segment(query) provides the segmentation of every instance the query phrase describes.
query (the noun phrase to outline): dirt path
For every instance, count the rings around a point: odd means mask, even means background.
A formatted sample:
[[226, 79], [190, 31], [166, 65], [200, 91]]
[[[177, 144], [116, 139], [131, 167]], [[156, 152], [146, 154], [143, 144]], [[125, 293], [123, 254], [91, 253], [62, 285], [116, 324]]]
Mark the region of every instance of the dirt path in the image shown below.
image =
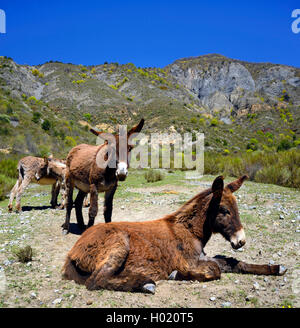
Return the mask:
[[[158, 282], [156, 294], [152, 295], [106, 291], [89, 291], [83, 286], [77, 285], [71, 281], [61, 280], [61, 270], [66, 254], [80, 236], [71, 233], [63, 237], [60, 227], [64, 219], [65, 212], [51, 209], [26, 211], [19, 214], [8, 214], [5, 207], [7, 202], [0, 203], [0, 270], [5, 273], [6, 283], [5, 291], [0, 289], [0, 307], [211, 307], [222, 307], [226, 306], [237, 307], [278, 307], [299, 306], [299, 251], [300, 193], [290, 189], [247, 182], [238, 193], [238, 199], [241, 218], [246, 230], [247, 242], [241, 251], [233, 251], [228, 243], [219, 235], [213, 236], [206, 248], [207, 255], [223, 254], [254, 263], [269, 263], [270, 260], [288, 266], [288, 273], [283, 277], [271, 277], [231, 274], [223, 274], [221, 280], [206, 283], [190, 282], [176, 282], [164, 281]], [[124, 183], [114, 201], [113, 221], [141, 221], [159, 218], [175, 210], [184, 202], [211, 183], [213, 177], [206, 177], [192, 184], [178, 182], [182, 181], [182, 174], [174, 177], [170, 181], [148, 184], [133, 181], [134, 177], [128, 182], [129, 186]], [[49, 196], [46, 188], [30, 187], [22, 205], [42, 206], [47, 204]], [[34, 250], [33, 261], [26, 264], [18, 263], [12, 253], [15, 247], [30, 244]], [[102, 201], [100, 201], [99, 213], [95, 223], [102, 222]], [[71, 221], [74, 229], [76, 220], [73, 212]], [[84, 217], [87, 222], [87, 209], [84, 209]], [[285, 219], [279, 219], [280, 214]]]

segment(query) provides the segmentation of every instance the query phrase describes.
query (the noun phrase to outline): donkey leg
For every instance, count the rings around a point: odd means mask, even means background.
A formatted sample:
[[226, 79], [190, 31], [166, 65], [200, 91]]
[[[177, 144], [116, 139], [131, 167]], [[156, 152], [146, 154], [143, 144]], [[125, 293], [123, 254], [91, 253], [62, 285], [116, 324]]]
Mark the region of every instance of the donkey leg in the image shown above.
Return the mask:
[[113, 199], [115, 192], [117, 188], [117, 186], [116, 184], [113, 188], [105, 192], [104, 209], [104, 215], [105, 221], [106, 223], [111, 222], [112, 213], [113, 205]]
[[129, 243], [129, 238], [127, 234], [121, 232], [115, 234], [111, 236], [107, 249], [104, 246], [103, 251], [107, 250], [104, 258], [100, 263], [96, 263], [96, 267], [91, 276], [87, 279], [85, 284], [88, 289], [91, 290], [103, 288], [111, 289], [113, 288], [108, 288], [109, 283], [109, 279], [119, 270], [124, 263], [129, 253], [130, 248]]
[[64, 223], [62, 226], [63, 230], [63, 234], [67, 234], [69, 230], [70, 221], [71, 213], [73, 205], [73, 192], [74, 186], [72, 182], [69, 178], [66, 182], [66, 218]]
[[24, 191], [30, 183], [32, 179], [25, 177], [20, 186], [19, 186], [17, 190], [16, 201], [16, 211], [19, 212], [21, 211], [21, 207], [20, 200], [21, 202], [21, 197]]
[[284, 266], [280, 265], [274, 265], [262, 264], [264, 265], [250, 264], [236, 260], [236, 259], [218, 255], [213, 258], [219, 266], [222, 272], [235, 273], [249, 274], [264, 275], [284, 275], [287, 270]]
[[86, 194], [84, 201], [83, 207], [84, 206], [85, 207], [89, 207], [90, 204], [89, 199], [89, 194]]
[[59, 209], [64, 209], [66, 204], [66, 187], [64, 179], [61, 183], [61, 187], [60, 191], [61, 195], [61, 205], [60, 203]]
[[75, 207], [77, 223], [80, 229], [83, 230], [84, 230], [85, 227], [82, 212], [82, 208], [84, 199], [86, 195], [86, 193], [80, 190], [79, 189], [77, 196], [75, 200]]
[[118, 233], [113, 236], [114, 240], [109, 246], [109, 251], [104, 260], [97, 264], [96, 268], [89, 278], [84, 282], [88, 290], [103, 289], [125, 291], [137, 291], [154, 294], [155, 290], [155, 282], [141, 273], [127, 272], [123, 274], [122, 273], [124, 269], [126, 260], [129, 253], [130, 246], [129, 245], [129, 237], [123, 233]]
[[51, 197], [51, 201], [50, 203], [52, 208], [55, 208], [59, 205], [58, 204], [57, 202], [60, 189], [60, 182], [57, 180], [52, 186]]
[[218, 264], [214, 261], [199, 261], [199, 262], [196, 268], [192, 268], [187, 270], [178, 271], [174, 271], [170, 274], [169, 279], [170, 280], [188, 280], [207, 281], [216, 280], [220, 279], [221, 275], [221, 270]]
[[19, 178], [11, 191], [10, 196], [8, 207], [9, 212], [12, 212], [13, 206], [13, 201], [16, 195], [19, 185], [20, 182], [21, 184], [21, 180]]
[[94, 221], [96, 216], [97, 216], [98, 210], [98, 192], [96, 187], [93, 183], [90, 187], [90, 202], [89, 215], [88, 228], [94, 225]]

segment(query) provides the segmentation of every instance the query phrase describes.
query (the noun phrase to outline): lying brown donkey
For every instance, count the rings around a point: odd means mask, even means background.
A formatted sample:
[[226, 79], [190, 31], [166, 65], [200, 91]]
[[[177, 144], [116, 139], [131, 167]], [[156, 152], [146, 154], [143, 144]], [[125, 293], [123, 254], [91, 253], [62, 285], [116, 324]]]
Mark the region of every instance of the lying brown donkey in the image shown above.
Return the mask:
[[105, 224], [100, 223], [85, 231], [68, 254], [63, 269], [63, 277], [81, 284], [85, 284], [89, 290], [100, 289], [131, 291], [155, 292], [155, 281], [169, 279], [206, 281], [220, 279], [222, 272], [246, 273], [268, 275], [282, 275], [287, 271], [282, 265], [260, 265], [250, 264], [231, 258], [218, 256], [211, 258], [205, 256], [204, 248], [213, 233], [221, 233], [225, 239], [229, 241], [235, 250], [245, 245], [245, 234], [239, 216], [236, 200], [232, 192], [238, 190], [247, 176], [243, 176], [229, 184], [224, 189], [223, 177], [219, 176], [214, 180], [212, 187], [198, 194], [173, 213], [157, 220], [142, 222], [117, 222]]

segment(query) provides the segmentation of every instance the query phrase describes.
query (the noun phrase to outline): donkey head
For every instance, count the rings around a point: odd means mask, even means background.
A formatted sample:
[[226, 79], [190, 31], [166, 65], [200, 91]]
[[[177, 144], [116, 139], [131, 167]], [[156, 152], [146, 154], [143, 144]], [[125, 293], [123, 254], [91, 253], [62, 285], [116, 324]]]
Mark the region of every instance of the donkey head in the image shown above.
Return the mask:
[[104, 160], [109, 162], [108, 158], [111, 154], [111, 160], [115, 163], [116, 171], [116, 175], [119, 181], [124, 181], [128, 174], [128, 170], [130, 159], [130, 153], [133, 148], [134, 147], [127, 142], [134, 133], [138, 133], [142, 130], [144, 123], [144, 118], [139, 123], [127, 132], [121, 130], [119, 134], [111, 134], [97, 131], [93, 129], [90, 129], [91, 132], [97, 136], [103, 139], [108, 146], [110, 150], [110, 155], [106, 155], [107, 151], [104, 152]]
[[210, 203], [209, 210], [210, 218], [212, 219], [211, 223], [213, 232], [217, 233], [221, 233], [223, 237], [231, 243], [232, 248], [237, 249], [241, 247], [246, 243], [244, 230], [240, 220], [236, 199], [233, 193], [239, 189], [248, 176], [245, 175], [230, 183], [224, 187], [223, 177], [221, 176], [217, 177], [214, 181], [212, 187], [212, 191], [213, 195], [212, 199]]
[[38, 181], [44, 177], [48, 174], [48, 169], [49, 159], [48, 157], [44, 157], [44, 161], [41, 163], [36, 172], [35, 175], [36, 180]]

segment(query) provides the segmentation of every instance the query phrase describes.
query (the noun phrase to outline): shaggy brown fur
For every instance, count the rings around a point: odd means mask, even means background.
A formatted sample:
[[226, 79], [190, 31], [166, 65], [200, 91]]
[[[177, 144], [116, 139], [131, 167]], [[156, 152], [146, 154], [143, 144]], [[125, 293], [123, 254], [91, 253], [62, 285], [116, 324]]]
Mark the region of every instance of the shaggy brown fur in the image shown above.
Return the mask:
[[245, 242], [235, 197], [232, 193], [238, 189], [246, 178], [246, 175], [224, 187], [222, 177], [217, 177], [211, 187], [195, 196], [175, 212], [160, 219], [146, 222], [117, 222], [106, 224], [100, 223], [84, 232], [68, 254], [63, 269], [63, 277], [81, 284], [85, 284], [89, 290], [100, 289], [108, 289], [113, 290], [154, 292], [149, 286], [155, 287], [155, 281], [167, 279], [178, 279], [205, 281], [221, 278], [221, 272], [232, 272], [279, 275], [285, 272], [280, 265], [252, 265], [230, 258], [219, 257], [211, 258], [205, 256], [204, 248], [213, 233], [220, 233], [236, 248], [243, 246]]
[[[26, 156], [20, 160], [17, 167], [19, 175], [18, 179], [10, 194], [10, 198], [8, 207], [9, 211], [13, 211], [13, 201], [16, 196], [16, 210], [21, 212], [21, 197], [23, 193], [27, 186], [31, 183], [36, 183], [42, 185], [52, 185], [52, 190], [51, 205], [54, 209], [57, 205], [57, 200], [61, 186], [61, 180], [56, 176], [52, 174], [47, 174], [48, 158], [42, 158], [30, 156]], [[52, 159], [51, 157], [51, 161], [60, 163], [64, 165], [62, 160], [56, 159]], [[40, 179], [37, 176], [38, 172], [42, 172], [42, 175]]]
[[[127, 175], [118, 175], [117, 168], [112, 167], [111, 162], [115, 160], [117, 165], [119, 164], [119, 135], [114, 136], [115, 143], [111, 143], [111, 140], [107, 139], [107, 135], [91, 129], [91, 132], [98, 136], [102, 137], [105, 141], [104, 145], [97, 146], [82, 144], [75, 147], [70, 151], [67, 157], [66, 182], [66, 219], [64, 224], [62, 225], [64, 234], [68, 233], [69, 229], [71, 212], [73, 205], [73, 191], [75, 186], [79, 191], [75, 203], [76, 217], [79, 228], [84, 230], [85, 228], [82, 212], [83, 201], [88, 192], [90, 194], [90, 203], [88, 227], [93, 226], [95, 218], [98, 212], [98, 192], [104, 192], [104, 214], [105, 222], [111, 222], [114, 194], [117, 188], [118, 180], [124, 181]], [[139, 133], [144, 125], [144, 120], [142, 119], [139, 124], [132, 128], [127, 135], [127, 141], [133, 133]], [[129, 167], [129, 156], [132, 146], [127, 144], [127, 161], [126, 166]]]

